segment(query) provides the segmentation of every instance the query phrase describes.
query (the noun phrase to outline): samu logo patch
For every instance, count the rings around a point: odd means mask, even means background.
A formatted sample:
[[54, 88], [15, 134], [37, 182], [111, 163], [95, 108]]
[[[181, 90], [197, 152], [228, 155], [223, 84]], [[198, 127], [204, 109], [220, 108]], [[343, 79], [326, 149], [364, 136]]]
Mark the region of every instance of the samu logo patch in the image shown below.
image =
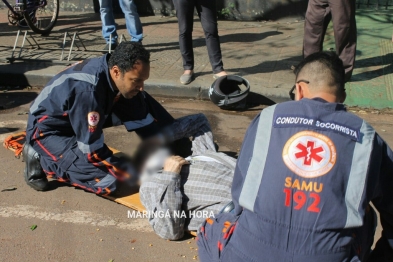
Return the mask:
[[302, 131], [292, 136], [285, 144], [282, 155], [284, 162], [289, 169], [299, 176], [306, 178], [312, 178], [324, 175], [332, 169], [336, 162], [336, 157], [337, 157], [335, 145], [330, 138], [322, 134], [311, 131]]
[[89, 130], [90, 132], [94, 132], [99, 122], [100, 118], [100, 116], [98, 112], [92, 111], [93, 112], [89, 112], [87, 117], [89, 126]]

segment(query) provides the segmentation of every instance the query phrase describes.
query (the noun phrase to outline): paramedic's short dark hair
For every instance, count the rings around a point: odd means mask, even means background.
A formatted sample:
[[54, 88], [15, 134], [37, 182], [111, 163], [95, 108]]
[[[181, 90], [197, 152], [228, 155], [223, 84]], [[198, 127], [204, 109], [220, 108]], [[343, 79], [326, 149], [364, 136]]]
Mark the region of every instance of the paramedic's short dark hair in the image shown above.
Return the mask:
[[117, 46], [114, 51], [111, 55], [108, 62], [108, 67], [111, 68], [116, 65], [118, 66], [122, 74], [132, 69], [137, 60], [139, 60], [145, 63], [150, 63], [150, 53], [143, 47], [141, 43], [135, 42], [130, 42], [124, 41]]
[[344, 91], [345, 81], [345, 72], [342, 60], [338, 56], [335, 52], [319, 52], [310, 55], [303, 60], [295, 69], [294, 72], [296, 76], [296, 81], [301, 80], [300, 78], [309, 78], [304, 80], [310, 81], [310, 84], [323, 82], [325, 86], [336, 87], [338, 92]]

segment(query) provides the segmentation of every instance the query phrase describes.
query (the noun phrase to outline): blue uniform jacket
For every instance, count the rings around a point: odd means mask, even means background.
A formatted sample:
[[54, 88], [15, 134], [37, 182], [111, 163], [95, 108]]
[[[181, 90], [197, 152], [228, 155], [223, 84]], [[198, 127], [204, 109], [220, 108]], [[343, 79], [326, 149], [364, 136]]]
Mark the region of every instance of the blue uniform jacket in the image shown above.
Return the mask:
[[[109, 57], [106, 55], [99, 58], [88, 59], [69, 68], [55, 76], [47, 85], [31, 105], [27, 129], [27, 141], [35, 141], [46, 154], [43, 156], [56, 163], [66, 171], [76, 157], [69, 149], [77, 143], [78, 157], [83, 156], [85, 161], [98, 167], [107, 168], [108, 172], [117, 178], [124, 178], [135, 173], [131, 165], [127, 165], [113, 154], [104, 143], [103, 127], [124, 124], [127, 130], [131, 131], [148, 125], [155, 120], [149, 112], [148, 107], [144, 101], [146, 94], [142, 92], [130, 100], [120, 96], [111, 84], [107, 63]], [[59, 146], [51, 145], [50, 151], [45, 145], [45, 137], [58, 137]], [[62, 145], [61, 141], [69, 141], [67, 145]]]
[[[258, 261], [325, 262], [358, 261], [367, 250], [359, 250], [365, 246], [371, 248], [374, 226], [368, 227], [365, 222], [369, 203], [372, 202], [379, 212], [383, 228], [383, 239], [393, 247], [393, 153], [372, 127], [360, 118], [346, 111], [342, 104], [328, 103], [320, 99], [303, 99], [297, 102], [287, 102], [264, 109], [261, 114], [254, 119], [247, 131], [237, 163], [232, 189], [236, 217], [230, 217], [226, 214], [216, 219], [215, 223], [207, 223], [202, 227], [199, 241], [201, 261]], [[357, 238], [364, 242], [367, 238], [359, 235], [370, 233], [371, 243], [355, 243]], [[218, 249], [211, 246], [217, 246], [217, 241], [212, 240], [215, 234], [222, 234], [223, 238], [218, 241]], [[233, 225], [230, 237], [224, 234], [228, 225]]]

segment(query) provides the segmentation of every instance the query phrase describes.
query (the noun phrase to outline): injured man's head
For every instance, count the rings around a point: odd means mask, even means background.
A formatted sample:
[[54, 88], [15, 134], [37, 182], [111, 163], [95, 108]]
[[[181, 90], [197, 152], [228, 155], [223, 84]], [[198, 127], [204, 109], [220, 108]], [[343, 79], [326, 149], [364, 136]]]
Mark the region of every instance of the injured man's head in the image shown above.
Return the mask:
[[165, 161], [168, 158], [173, 154], [169, 146], [160, 143], [156, 143], [149, 141], [145, 141], [140, 144], [134, 154], [132, 158], [133, 164], [137, 171], [140, 175], [139, 179], [141, 184], [144, 176], [153, 174], [158, 172], [163, 169]]
[[148, 150], [143, 150], [143, 152], [137, 152], [136, 154], [135, 161], [139, 161], [135, 165], [140, 175], [140, 183], [143, 183], [144, 179], [148, 176], [152, 175], [162, 170], [165, 162], [172, 154], [170, 149], [164, 146], [162, 146], [157, 148]]
[[153, 144], [145, 145], [147, 144], [142, 143], [138, 148], [134, 155], [133, 160], [134, 166], [140, 175], [139, 178], [139, 183], [140, 185], [148, 179], [152, 175], [166, 171], [179, 175], [184, 165], [188, 165], [191, 161], [191, 157], [185, 158], [175, 155], [169, 146]]

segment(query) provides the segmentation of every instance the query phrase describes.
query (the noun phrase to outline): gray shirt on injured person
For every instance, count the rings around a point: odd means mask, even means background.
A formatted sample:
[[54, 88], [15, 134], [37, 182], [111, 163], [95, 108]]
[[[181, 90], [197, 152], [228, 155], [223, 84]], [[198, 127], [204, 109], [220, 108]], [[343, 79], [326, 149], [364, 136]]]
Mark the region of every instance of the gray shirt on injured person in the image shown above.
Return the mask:
[[171, 140], [176, 140], [185, 137], [192, 137], [192, 156], [186, 159], [190, 159], [190, 165], [183, 165], [180, 175], [165, 171], [159, 171], [144, 177], [140, 190], [140, 198], [142, 203], [150, 214], [149, 222], [155, 231], [161, 238], [173, 240], [183, 237], [185, 230], [193, 231], [198, 230], [202, 222], [206, 219], [206, 215], [217, 214], [232, 200], [231, 193], [231, 188], [236, 161], [237, 160], [222, 153], [216, 151], [214, 144], [210, 126], [206, 117], [202, 114], [198, 114], [179, 118], [169, 127], [172, 132]]

